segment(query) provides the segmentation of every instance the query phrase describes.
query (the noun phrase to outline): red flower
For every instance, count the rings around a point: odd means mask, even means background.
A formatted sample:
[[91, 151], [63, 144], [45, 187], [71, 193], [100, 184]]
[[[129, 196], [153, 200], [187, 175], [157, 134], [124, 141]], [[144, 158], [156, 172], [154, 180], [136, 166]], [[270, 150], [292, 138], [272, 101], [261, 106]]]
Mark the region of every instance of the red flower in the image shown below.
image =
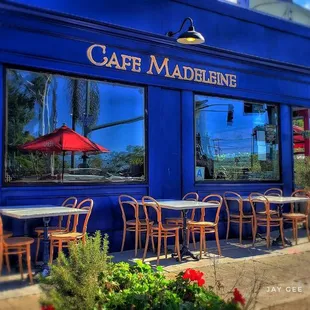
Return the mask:
[[201, 278], [201, 279], [198, 280], [198, 286], [200, 286], [200, 287], [204, 285], [205, 284], [205, 280]]
[[55, 310], [54, 306], [52, 305], [42, 305], [41, 308], [41, 310]]
[[240, 304], [244, 306], [245, 304], [246, 299], [245, 301], [245, 299], [237, 288], [235, 288], [233, 292], [234, 297], [233, 302], [237, 303], [239, 302]]
[[192, 269], [188, 268], [183, 275], [183, 277], [181, 278], [186, 279], [191, 279], [191, 273], [190, 275], [191, 270]]

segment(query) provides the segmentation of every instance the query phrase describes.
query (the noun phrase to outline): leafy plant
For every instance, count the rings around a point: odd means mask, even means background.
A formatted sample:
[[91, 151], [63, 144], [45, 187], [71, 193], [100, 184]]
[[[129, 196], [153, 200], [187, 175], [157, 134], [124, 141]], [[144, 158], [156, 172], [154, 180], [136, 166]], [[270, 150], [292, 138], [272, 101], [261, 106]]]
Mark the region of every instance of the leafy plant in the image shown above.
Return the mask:
[[46, 297], [42, 302], [44, 309], [67, 310], [75, 309], [92, 310], [108, 310], [112, 309], [123, 310], [131, 309], [140, 310], [158, 310], [163, 309], [176, 310], [183, 309], [189, 310], [193, 309], [220, 310], [238, 310], [245, 301], [239, 291], [234, 291], [234, 298], [226, 301], [217, 295], [211, 287], [205, 288], [204, 273], [191, 269], [182, 272], [174, 279], [167, 279], [161, 266], [155, 269], [139, 260], [134, 266], [124, 262], [116, 263], [109, 262], [107, 236], [104, 240], [102, 245], [100, 233], [96, 233], [95, 237], [87, 239], [86, 244], [71, 244], [69, 248], [69, 258], [61, 254], [56, 265], [51, 266], [51, 274], [49, 278], [43, 279], [41, 285], [45, 292]]

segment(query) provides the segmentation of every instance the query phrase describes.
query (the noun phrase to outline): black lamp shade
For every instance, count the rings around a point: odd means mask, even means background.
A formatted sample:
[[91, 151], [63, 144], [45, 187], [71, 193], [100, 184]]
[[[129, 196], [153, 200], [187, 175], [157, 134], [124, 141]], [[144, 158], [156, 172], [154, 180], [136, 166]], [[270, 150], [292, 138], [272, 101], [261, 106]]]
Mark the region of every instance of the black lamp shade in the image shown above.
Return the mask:
[[205, 40], [201, 33], [198, 32], [193, 29], [194, 30], [189, 29], [189, 30], [183, 33], [178, 37], [177, 42], [181, 44], [201, 44], [205, 42]]

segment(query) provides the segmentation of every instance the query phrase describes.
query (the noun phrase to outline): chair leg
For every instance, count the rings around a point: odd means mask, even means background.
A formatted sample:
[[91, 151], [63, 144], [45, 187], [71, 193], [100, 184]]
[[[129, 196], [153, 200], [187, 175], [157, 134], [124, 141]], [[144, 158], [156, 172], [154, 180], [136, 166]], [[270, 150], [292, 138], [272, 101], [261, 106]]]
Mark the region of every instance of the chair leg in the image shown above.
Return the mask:
[[255, 228], [254, 217], [252, 217], [251, 220], [252, 236], [253, 240], [253, 247], [255, 243], [255, 236], [256, 238], [255, 234], [256, 236]]
[[63, 244], [62, 245], [62, 240], [61, 239], [57, 242], [59, 242], [58, 247], [58, 258], [62, 252], [62, 248]]
[[280, 231], [282, 243], [283, 247], [285, 247], [284, 237], [283, 226], [283, 221], [281, 221], [280, 224]]
[[161, 238], [162, 238], [161, 234], [161, 230], [159, 228], [158, 233], [158, 238], [157, 253], [157, 265], [159, 265], [159, 260], [161, 249]]
[[201, 227], [200, 230], [200, 260], [202, 258], [202, 254], [203, 242], [204, 238], [203, 237], [204, 230], [203, 232], [203, 227]]
[[295, 241], [296, 240], [295, 235], [295, 222], [296, 221], [292, 220], [292, 225], [293, 237], [293, 241]]
[[206, 242], [206, 234], [204, 231], [204, 242], [203, 245], [204, 253], [205, 255], [207, 251]]
[[267, 248], [271, 247], [270, 246], [270, 224], [268, 221], [267, 226], [267, 237], [266, 235], [267, 239], [266, 237], [267, 241], [266, 239], [267, 244]]
[[50, 253], [49, 262], [51, 265], [53, 261], [54, 247], [53, 240], [50, 240]]
[[197, 247], [196, 246], [195, 233], [193, 228], [192, 232], [192, 236], [194, 248], [196, 251]]
[[29, 243], [26, 248], [27, 263], [28, 273], [29, 279], [31, 284], [33, 284], [33, 279], [31, 267], [31, 251]]
[[145, 260], [148, 248], [149, 241], [150, 235], [149, 228], [147, 228], [146, 236], [145, 247], [143, 256], [142, 260], [144, 263], [144, 259]]
[[142, 249], [142, 233], [140, 229], [139, 232], [139, 249]]
[[181, 262], [180, 246], [179, 241], [179, 231], [176, 231], [175, 240], [176, 247], [176, 251], [178, 255], [179, 262]]
[[[135, 234], [135, 258], [137, 255], [138, 244], [139, 238], [139, 227], [140, 226], [136, 225]], [[122, 247], [124, 246], [122, 243]]]
[[4, 257], [3, 251], [4, 253], [3, 248], [3, 244], [4, 243], [0, 242], [0, 276], [1, 276], [3, 265], [3, 255]]
[[5, 254], [5, 259], [7, 268], [9, 275], [11, 272], [10, 263], [9, 259], [9, 255], [7, 254]]
[[243, 222], [241, 217], [240, 216], [239, 225], [239, 243], [242, 244], [242, 236]]
[[227, 242], [228, 239], [230, 227], [230, 219], [228, 216], [227, 225], [226, 240]]
[[127, 233], [126, 229], [126, 225], [125, 224], [123, 231], [123, 236], [122, 241], [121, 252], [123, 252], [125, 242], [126, 236], [126, 231]]
[[153, 253], [156, 253], [155, 246], [154, 237], [152, 233], [151, 236], [151, 240]]
[[165, 259], [167, 259], [167, 235], [165, 235], [164, 238], [164, 245]]
[[296, 219], [295, 232], [295, 240], [297, 246], [298, 243], [298, 223]]
[[18, 254], [18, 258], [19, 268], [21, 276], [22, 281], [24, 279], [23, 272], [23, 267], [22, 258], [22, 254]]
[[[307, 235], [308, 239], [309, 242], [310, 240], [309, 227], [307, 226], [309, 226], [308, 222], [308, 218], [307, 216], [305, 224], [306, 228]], [[0, 270], [0, 275], [1, 273], [1, 269]], [[0, 267], [1, 268], [1, 265]]]
[[221, 256], [221, 250], [219, 238], [218, 232], [218, 228], [216, 225], [215, 230], [215, 236], [217, 245], [218, 251], [219, 256]]
[[41, 238], [40, 239], [40, 234], [38, 234], [37, 240], [36, 251], [35, 262], [37, 265], [39, 251]]

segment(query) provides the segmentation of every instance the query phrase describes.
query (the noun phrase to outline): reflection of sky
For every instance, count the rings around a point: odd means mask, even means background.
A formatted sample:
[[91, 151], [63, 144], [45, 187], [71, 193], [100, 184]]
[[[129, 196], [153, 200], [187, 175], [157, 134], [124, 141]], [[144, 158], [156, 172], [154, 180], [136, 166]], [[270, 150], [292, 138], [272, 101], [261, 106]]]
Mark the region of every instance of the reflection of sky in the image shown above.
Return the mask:
[[[117, 84], [98, 82], [100, 102], [100, 108], [98, 118], [96, 125], [101, 125], [143, 116], [144, 114], [144, 97], [143, 88], [126, 86]], [[141, 120], [132, 123], [119, 125], [101, 129], [91, 132], [88, 136], [91, 140], [107, 148], [111, 151], [125, 151], [128, 145], [140, 146], [144, 146], [144, 122]], [[69, 78], [57, 76], [57, 86], [56, 90], [57, 96], [57, 123], [55, 127], [58, 128], [64, 123], [72, 128], [72, 111], [70, 101], [70, 97], [68, 94], [68, 86]], [[38, 137], [40, 132], [39, 119], [40, 106], [36, 103], [35, 110], [35, 117], [25, 128], [33, 136]], [[52, 89], [53, 84], [51, 84], [49, 93], [48, 108], [45, 113], [45, 134], [52, 131], [54, 128], [51, 120], [52, 116]], [[81, 134], [83, 133], [81, 124], [76, 124], [76, 131]], [[48, 114], [50, 119], [48, 123]]]
[[[252, 133], [254, 127], [264, 125], [269, 122], [267, 112], [263, 113], [257, 113], [245, 114], [243, 101], [219, 98], [214, 97], [196, 96], [196, 102], [198, 101], [209, 100], [203, 104], [209, 106], [199, 111], [199, 118], [196, 117], [196, 132], [200, 133], [204, 152], [208, 155], [214, 156], [216, 151], [220, 150], [220, 154], [241, 153], [250, 153], [252, 149]], [[233, 113], [233, 119], [232, 123], [228, 123], [227, 118], [230, 103], [234, 106]], [[210, 149], [207, 148], [209, 144]]]

